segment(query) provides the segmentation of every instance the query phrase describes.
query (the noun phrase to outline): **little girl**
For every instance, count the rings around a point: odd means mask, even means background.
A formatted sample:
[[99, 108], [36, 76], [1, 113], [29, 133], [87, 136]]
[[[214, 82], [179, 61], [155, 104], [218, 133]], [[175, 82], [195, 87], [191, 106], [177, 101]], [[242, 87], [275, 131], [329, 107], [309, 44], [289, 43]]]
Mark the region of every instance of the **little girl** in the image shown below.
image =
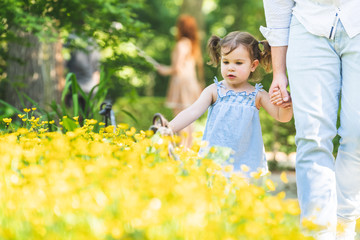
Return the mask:
[[[247, 81], [255, 79], [256, 70], [259, 64], [263, 65], [267, 71], [271, 65], [271, 58], [270, 47], [267, 41], [258, 42], [250, 33], [236, 31], [230, 33], [222, 39], [216, 36], [212, 36], [208, 42], [208, 49], [211, 60], [210, 63], [217, 67], [220, 63], [221, 69], [221, 73], [223, 80], [219, 81], [215, 78], [214, 83], [204, 89], [198, 99], [190, 106], [181, 112], [169, 123], [169, 127], [176, 133], [187, 126], [200, 117], [208, 108], [208, 115], [203, 140], [208, 142], [210, 146], [230, 147], [233, 151], [231, 163], [234, 167], [234, 171], [240, 171], [243, 164], [247, 166], [251, 172], [256, 172], [262, 169], [267, 171], [267, 165], [266, 161], [259, 117], [259, 110], [262, 106], [272, 117], [281, 122], [287, 122], [291, 120], [292, 116], [292, 109], [290, 100], [285, 108], [276, 106], [271, 102], [281, 101], [280, 95], [278, 98], [273, 97], [270, 102], [269, 94], [262, 89], [262, 85], [258, 83], [254, 86]], [[261, 44], [265, 50], [259, 49]]]

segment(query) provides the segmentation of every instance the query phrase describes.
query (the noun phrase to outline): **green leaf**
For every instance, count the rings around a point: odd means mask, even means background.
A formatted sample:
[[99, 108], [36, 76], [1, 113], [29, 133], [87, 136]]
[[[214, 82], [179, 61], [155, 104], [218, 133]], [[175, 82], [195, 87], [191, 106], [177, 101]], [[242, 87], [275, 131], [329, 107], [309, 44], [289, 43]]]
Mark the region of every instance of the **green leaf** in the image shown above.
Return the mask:
[[0, 99], [0, 103], [11, 109], [13, 109], [11, 110], [18, 114], [21, 114], [22, 112], [10, 104]]
[[66, 117], [67, 118], [63, 118], [63, 127], [68, 131], [73, 131], [80, 126], [74, 122], [75, 121], [71, 119]]

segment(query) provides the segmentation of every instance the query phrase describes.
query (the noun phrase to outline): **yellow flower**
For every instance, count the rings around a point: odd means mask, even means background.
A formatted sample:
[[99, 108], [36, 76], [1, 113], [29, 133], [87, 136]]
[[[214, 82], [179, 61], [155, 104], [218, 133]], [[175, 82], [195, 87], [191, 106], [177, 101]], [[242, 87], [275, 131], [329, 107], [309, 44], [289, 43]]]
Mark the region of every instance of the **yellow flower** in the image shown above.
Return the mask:
[[91, 125], [95, 125], [97, 122], [97, 120], [93, 119], [87, 119], [86, 122], [86, 124]]
[[22, 118], [26, 115], [24, 114], [18, 114], [19, 119], [20, 118]]
[[302, 222], [301, 222], [304, 228], [305, 229], [311, 231], [319, 231], [322, 227], [319, 225], [315, 223], [314, 222], [315, 218], [311, 217], [307, 218], [303, 218]]
[[248, 166], [244, 164], [241, 165], [241, 170], [244, 172], [248, 172], [250, 170]]
[[99, 122], [99, 126], [104, 126], [106, 124], [103, 122]]
[[80, 116], [77, 116], [72, 118], [76, 121], [78, 121], [79, 117]]
[[269, 179], [267, 179], [265, 183], [267, 187], [270, 191], [275, 191], [276, 187], [275, 189], [275, 185], [273, 181]]
[[30, 113], [31, 109], [25, 108], [24, 107], [23, 111], [28, 113], [29, 111]]
[[285, 172], [282, 172], [280, 176], [280, 178], [286, 185], [288, 182], [287, 176]]
[[3, 120], [8, 126], [12, 121], [12, 119], [10, 118], [3, 118]]
[[53, 120], [49, 121], [49, 124], [54, 124], [55, 122], [56, 121]]
[[34, 107], [30, 109], [34, 110], [32, 111], [35, 111], [37, 109]]
[[124, 130], [129, 128], [129, 125], [125, 123], [121, 123], [116, 126], [120, 129], [123, 129]]
[[195, 138], [201, 138], [203, 136], [203, 132], [202, 131], [199, 131], [192, 133], [192, 136]]
[[126, 135], [130, 137], [134, 135], [136, 131], [136, 130], [133, 126], [132, 128], [131, 126], [130, 131], [126, 131]]
[[234, 167], [232, 166], [234, 165], [227, 165], [224, 167], [224, 171], [227, 172], [232, 172]]
[[153, 136], [154, 132], [150, 130], [146, 130], [145, 133], [147, 137], [149, 137]]
[[10, 118], [3, 118], [3, 121], [6, 123], [11, 123], [12, 121], [12, 119]]
[[255, 179], [260, 179], [261, 175], [262, 177], [261, 172], [251, 172], [250, 175], [252, 177]]
[[113, 133], [114, 132], [114, 128], [116, 128], [112, 125], [110, 125], [106, 127], [105, 130], [106, 133]]

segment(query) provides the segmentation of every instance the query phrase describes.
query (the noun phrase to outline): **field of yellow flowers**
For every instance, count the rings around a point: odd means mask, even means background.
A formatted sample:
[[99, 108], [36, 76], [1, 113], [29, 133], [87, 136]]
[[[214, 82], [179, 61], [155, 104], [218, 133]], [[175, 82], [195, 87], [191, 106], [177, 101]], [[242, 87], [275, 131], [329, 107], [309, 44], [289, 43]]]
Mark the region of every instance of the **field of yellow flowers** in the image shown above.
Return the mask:
[[[231, 167], [223, 167], [210, 158], [200, 158], [197, 153], [200, 143], [195, 143], [192, 149], [185, 151], [179, 147], [174, 150], [180, 161], [168, 156], [168, 139], [160, 137], [155, 141], [151, 131], [138, 131], [125, 124], [120, 124], [115, 128], [102, 126], [97, 133], [93, 131], [96, 120], [86, 120], [84, 126], [71, 131], [47, 131], [48, 122], [43, 122], [23, 115], [24, 122], [29, 122], [26, 128], [0, 133], [0, 239], [132, 239], [164, 239], [213, 240], [249, 239], [253, 240], [282, 239], [307, 239], [299, 232], [298, 221], [299, 210], [296, 200], [286, 199], [284, 192], [273, 196], [269, 192], [275, 188], [275, 184], [268, 179], [262, 184], [248, 184], [239, 174], [231, 174]], [[11, 127], [11, 120], [7, 119], [6, 126]], [[229, 177], [225, 178], [224, 171]]]

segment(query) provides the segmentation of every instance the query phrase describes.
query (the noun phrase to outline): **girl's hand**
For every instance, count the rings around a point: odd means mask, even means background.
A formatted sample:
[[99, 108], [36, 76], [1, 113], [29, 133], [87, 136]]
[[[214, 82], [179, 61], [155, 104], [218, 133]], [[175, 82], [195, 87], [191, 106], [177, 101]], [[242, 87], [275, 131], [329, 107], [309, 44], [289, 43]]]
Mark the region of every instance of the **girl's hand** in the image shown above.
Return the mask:
[[279, 88], [277, 87], [275, 87], [272, 92], [271, 94], [270, 92], [270, 100], [272, 104], [276, 105], [281, 104], [283, 103], [283, 99]]
[[271, 96], [270, 94], [270, 99], [271, 103], [280, 107], [284, 108], [288, 108], [292, 107], [292, 102], [291, 97], [289, 92], [287, 92], [288, 97], [288, 101], [285, 102], [283, 99], [283, 97], [279, 88], [275, 87], [275, 89], [274, 87]]

